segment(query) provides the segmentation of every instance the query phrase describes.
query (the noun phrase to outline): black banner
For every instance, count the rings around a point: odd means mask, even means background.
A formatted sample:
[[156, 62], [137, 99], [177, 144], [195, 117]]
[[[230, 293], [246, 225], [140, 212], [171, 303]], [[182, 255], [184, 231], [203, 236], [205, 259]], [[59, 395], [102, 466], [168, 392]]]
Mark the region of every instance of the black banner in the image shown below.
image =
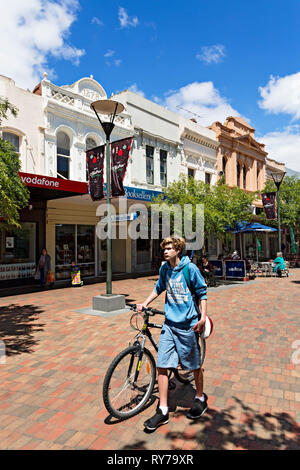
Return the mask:
[[100, 146], [86, 152], [87, 164], [88, 173], [89, 177], [89, 192], [91, 197], [93, 201], [100, 200], [104, 198], [104, 186], [103, 171], [104, 157], [104, 153], [105, 145]]
[[111, 192], [112, 196], [125, 196], [125, 191], [123, 186], [123, 182], [126, 172], [129, 156], [132, 146], [133, 137], [114, 142], [111, 145]]
[[276, 192], [272, 192], [268, 193], [265, 193], [261, 194], [263, 204], [265, 213], [267, 219], [276, 219], [277, 215], [276, 214]]

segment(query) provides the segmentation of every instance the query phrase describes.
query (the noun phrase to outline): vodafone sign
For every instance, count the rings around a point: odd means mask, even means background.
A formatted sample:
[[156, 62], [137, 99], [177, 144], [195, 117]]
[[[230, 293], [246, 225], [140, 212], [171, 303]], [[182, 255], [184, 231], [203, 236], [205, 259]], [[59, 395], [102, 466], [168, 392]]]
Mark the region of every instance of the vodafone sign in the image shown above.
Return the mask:
[[87, 183], [80, 182], [56, 178], [45, 176], [26, 173], [19, 172], [20, 179], [26, 186], [44, 189], [56, 190], [75, 193], [82, 194], [87, 194]]

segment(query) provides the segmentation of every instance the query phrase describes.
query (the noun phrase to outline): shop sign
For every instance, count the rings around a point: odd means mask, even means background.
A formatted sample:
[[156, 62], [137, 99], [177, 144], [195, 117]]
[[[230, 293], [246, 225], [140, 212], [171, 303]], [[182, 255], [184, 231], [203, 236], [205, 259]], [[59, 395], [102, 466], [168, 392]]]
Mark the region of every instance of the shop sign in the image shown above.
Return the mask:
[[152, 202], [153, 198], [154, 198], [161, 194], [161, 192], [131, 187], [124, 187], [125, 191], [125, 195], [127, 199], [132, 199], [145, 201], [150, 202]]
[[209, 263], [213, 266], [214, 272], [214, 276], [217, 277], [223, 277], [223, 264], [222, 260], [209, 260]]
[[67, 180], [45, 176], [19, 172], [20, 179], [26, 186], [46, 189], [50, 189], [71, 192], [83, 194], [87, 194], [87, 183]]
[[245, 261], [240, 260], [240, 261], [235, 260], [237, 261], [225, 261], [225, 274], [226, 278], [242, 278], [246, 277], [246, 268]]

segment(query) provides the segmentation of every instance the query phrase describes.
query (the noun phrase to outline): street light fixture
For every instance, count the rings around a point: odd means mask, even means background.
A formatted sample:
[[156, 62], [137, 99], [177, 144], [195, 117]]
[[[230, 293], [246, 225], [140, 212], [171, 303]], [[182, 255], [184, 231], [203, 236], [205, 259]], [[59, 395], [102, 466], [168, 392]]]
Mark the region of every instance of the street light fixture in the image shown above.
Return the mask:
[[277, 188], [277, 210], [278, 228], [278, 251], [281, 252], [281, 230], [280, 211], [280, 186], [283, 180], [286, 173], [284, 172], [285, 173], [281, 173], [271, 174], [273, 181]]
[[[100, 100], [92, 103], [90, 106], [95, 113], [103, 129], [106, 136], [106, 189], [107, 211], [107, 234], [106, 245], [107, 249], [106, 258], [106, 295], [112, 295], [112, 241], [111, 236], [112, 232], [111, 211], [111, 166], [110, 159], [111, 161], [110, 148], [110, 136], [115, 126], [114, 122], [116, 115], [121, 113], [124, 109], [123, 104], [112, 100]], [[109, 121], [103, 122], [100, 117], [100, 115], [109, 117]]]

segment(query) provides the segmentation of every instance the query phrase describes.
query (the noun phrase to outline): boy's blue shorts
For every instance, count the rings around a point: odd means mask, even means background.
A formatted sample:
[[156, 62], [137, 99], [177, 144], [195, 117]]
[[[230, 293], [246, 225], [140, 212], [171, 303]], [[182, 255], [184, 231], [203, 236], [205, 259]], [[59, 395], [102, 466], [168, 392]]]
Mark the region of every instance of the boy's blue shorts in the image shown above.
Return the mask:
[[178, 328], [173, 325], [167, 324], [165, 323], [162, 329], [159, 342], [157, 360], [157, 367], [162, 368], [177, 368], [179, 361], [183, 369], [188, 370], [195, 370], [200, 368], [200, 347], [198, 341], [197, 335], [192, 328], [192, 327], [185, 329]]

